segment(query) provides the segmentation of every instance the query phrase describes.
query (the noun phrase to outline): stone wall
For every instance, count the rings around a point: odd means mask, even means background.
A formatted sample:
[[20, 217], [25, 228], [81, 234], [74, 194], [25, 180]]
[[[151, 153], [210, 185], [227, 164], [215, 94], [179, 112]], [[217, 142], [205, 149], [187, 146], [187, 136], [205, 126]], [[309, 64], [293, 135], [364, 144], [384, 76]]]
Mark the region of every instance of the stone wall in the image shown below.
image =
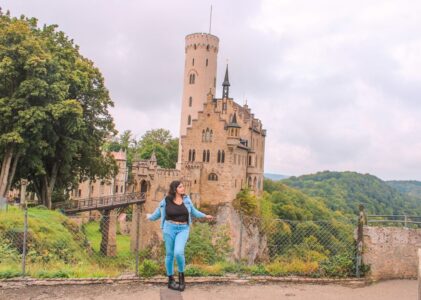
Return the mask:
[[417, 249], [421, 247], [421, 229], [414, 229], [391, 227], [377, 227], [365, 226], [363, 232], [364, 238], [363, 259], [363, 263], [370, 265], [371, 270], [369, 275], [373, 280], [399, 278], [417, 278], [417, 268], [418, 264]]

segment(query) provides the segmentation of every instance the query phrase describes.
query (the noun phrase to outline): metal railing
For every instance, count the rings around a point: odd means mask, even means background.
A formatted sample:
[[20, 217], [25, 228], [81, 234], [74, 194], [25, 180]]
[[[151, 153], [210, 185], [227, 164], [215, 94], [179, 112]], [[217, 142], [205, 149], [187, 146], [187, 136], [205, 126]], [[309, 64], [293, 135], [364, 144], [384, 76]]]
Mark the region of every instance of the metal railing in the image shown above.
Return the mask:
[[57, 204], [53, 207], [62, 209], [66, 213], [74, 213], [93, 210], [113, 209], [119, 207], [135, 204], [142, 203], [146, 201], [146, 193], [142, 192], [136, 192], [132, 193], [129, 193], [104, 196], [88, 198], [76, 200], [76, 199], [66, 202]]

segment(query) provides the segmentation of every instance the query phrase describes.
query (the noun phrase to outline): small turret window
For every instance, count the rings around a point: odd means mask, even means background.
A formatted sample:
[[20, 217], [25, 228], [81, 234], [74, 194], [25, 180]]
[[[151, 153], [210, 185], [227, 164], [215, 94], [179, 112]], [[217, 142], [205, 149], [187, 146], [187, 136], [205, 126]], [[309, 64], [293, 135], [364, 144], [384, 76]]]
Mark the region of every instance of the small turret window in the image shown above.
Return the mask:
[[191, 117], [189, 114], [188, 119], [188, 125], [191, 125]]
[[192, 66], [194, 66], [195, 60], [193, 57], [192, 62]]
[[208, 65], [208, 59], [206, 59], [206, 68]]
[[192, 99], [193, 101], [192, 97], [189, 97], [189, 107], [193, 106], [192, 105]]

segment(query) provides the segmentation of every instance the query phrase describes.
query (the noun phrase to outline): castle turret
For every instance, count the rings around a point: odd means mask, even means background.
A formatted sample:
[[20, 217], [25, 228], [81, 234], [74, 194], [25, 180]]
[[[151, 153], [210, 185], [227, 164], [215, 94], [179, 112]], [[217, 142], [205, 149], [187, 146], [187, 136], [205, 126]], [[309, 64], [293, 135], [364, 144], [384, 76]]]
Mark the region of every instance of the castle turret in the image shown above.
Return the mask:
[[[195, 33], [186, 36], [185, 41], [185, 63], [183, 92], [181, 116], [180, 121], [180, 137], [186, 134], [187, 128], [191, 127], [192, 120], [197, 118], [197, 113], [203, 109], [203, 105], [207, 99], [207, 95], [210, 91], [215, 96], [217, 63], [217, 57], [219, 46], [219, 38], [213, 35], [204, 33]], [[178, 167], [180, 166], [182, 149], [180, 142], [179, 149]]]

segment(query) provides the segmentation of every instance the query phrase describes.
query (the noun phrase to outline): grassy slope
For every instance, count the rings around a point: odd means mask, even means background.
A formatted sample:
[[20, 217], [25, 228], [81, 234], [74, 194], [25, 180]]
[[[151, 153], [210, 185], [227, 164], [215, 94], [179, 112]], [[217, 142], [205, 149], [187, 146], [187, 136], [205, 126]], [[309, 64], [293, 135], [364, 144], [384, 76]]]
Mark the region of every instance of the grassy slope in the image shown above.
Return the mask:
[[[130, 237], [118, 235], [117, 240], [118, 258], [103, 258], [98, 254], [101, 237], [99, 230], [99, 224], [94, 222], [86, 225], [86, 234], [81, 231], [77, 225], [65, 216], [58, 212], [35, 208], [30, 208], [28, 212], [28, 236], [27, 269], [28, 274], [33, 277], [103, 277], [120, 275], [123, 270], [133, 270], [134, 259], [131, 259], [130, 248]], [[23, 235], [23, 224], [24, 216], [23, 211], [14, 207], [10, 207], [8, 212], [0, 212], [0, 243], [0, 277], [10, 277], [18, 275], [21, 270], [21, 243]]]

